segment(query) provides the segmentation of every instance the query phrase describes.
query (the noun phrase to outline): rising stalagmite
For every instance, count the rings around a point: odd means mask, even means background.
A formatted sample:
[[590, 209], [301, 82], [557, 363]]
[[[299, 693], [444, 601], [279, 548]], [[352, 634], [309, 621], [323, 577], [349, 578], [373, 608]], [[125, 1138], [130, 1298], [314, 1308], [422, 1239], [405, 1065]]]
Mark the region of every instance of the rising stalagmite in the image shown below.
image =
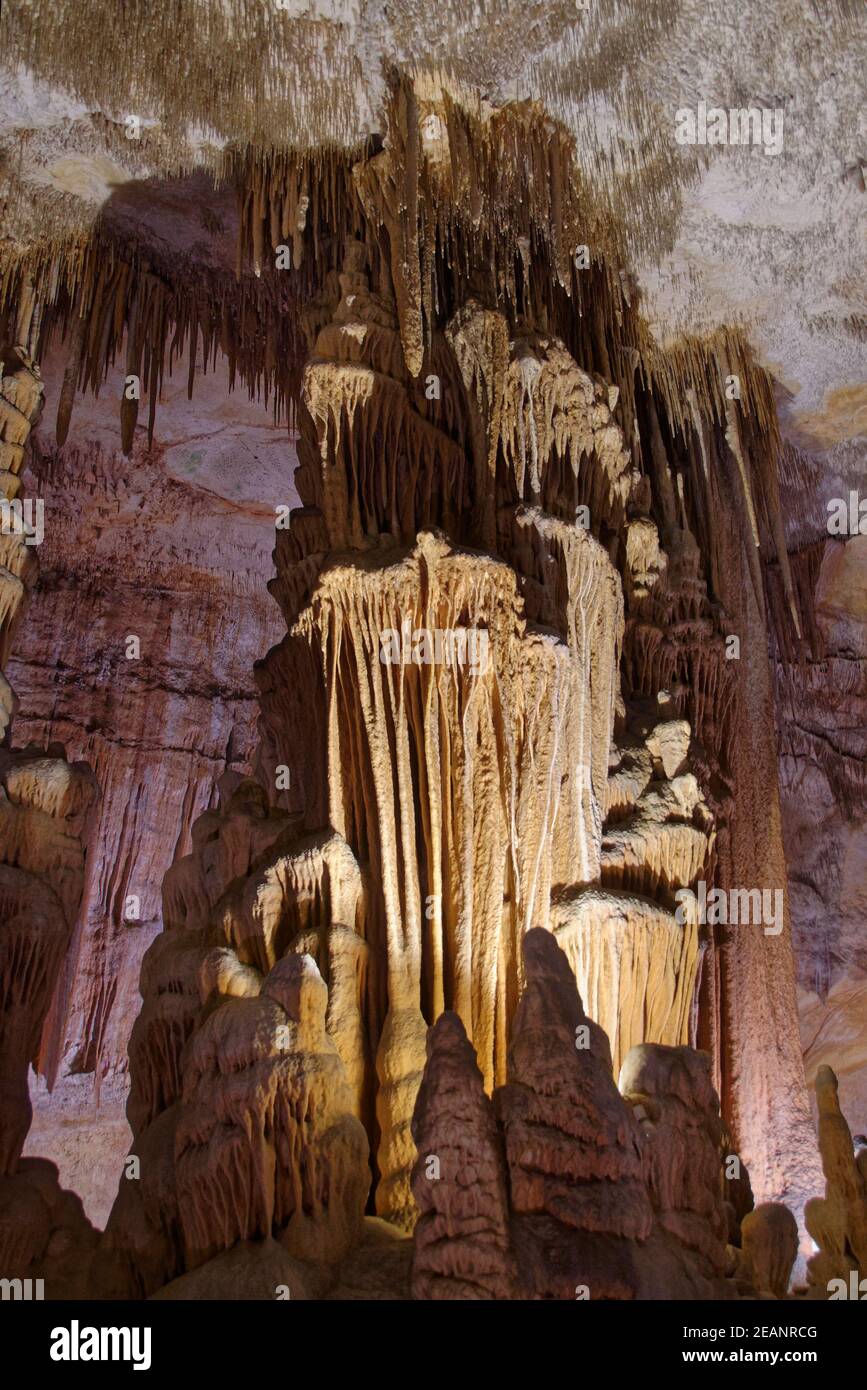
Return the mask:
[[586, 1017], [567, 959], [550, 932], [535, 928], [522, 938], [526, 985], [515, 1016], [506, 1083], [487, 1098], [476, 1058], [458, 1017], [445, 1012], [430, 1031], [426, 1066], [412, 1126], [419, 1153], [412, 1181], [420, 1215], [414, 1231], [411, 1291], [417, 1299], [724, 1299], [784, 1296], [797, 1248], [797, 1225], [786, 1207], [760, 1207], [743, 1218], [745, 1258], [727, 1244], [723, 1136], [718, 1099], [709, 1080], [710, 1058], [690, 1048], [641, 1043], [628, 1054], [620, 1078], [621, 1095], [613, 1082], [609, 1042], [602, 1030]]
[[815, 1081], [819, 1115], [818, 1138], [826, 1184], [824, 1198], [816, 1197], [807, 1202], [804, 1220], [818, 1250], [808, 1263], [808, 1296], [819, 1298], [831, 1296], [862, 1299], [867, 1289], [863, 1281], [867, 1262], [867, 1151], [862, 1147], [856, 1151], [849, 1127], [840, 1110], [837, 1079], [830, 1067], [822, 1066]]

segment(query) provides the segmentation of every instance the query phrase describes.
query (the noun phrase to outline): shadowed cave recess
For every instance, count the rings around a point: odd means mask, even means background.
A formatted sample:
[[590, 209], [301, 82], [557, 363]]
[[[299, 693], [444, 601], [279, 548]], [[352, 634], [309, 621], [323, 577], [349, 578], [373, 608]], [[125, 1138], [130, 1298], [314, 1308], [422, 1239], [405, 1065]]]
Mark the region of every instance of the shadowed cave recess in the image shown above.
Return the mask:
[[[691, 2], [504, 5], [113, 4], [34, 2], [4, 10], [0, 35], [0, 474], [4, 502], [0, 565], [0, 1277], [43, 1281], [47, 1299], [298, 1299], [827, 1299], [836, 1283], [867, 1278], [867, 966], [864, 919], [867, 616], [857, 486], [864, 474], [863, 161], [843, 141], [817, 174], [796, 52], [820, 26], [825, 47], [808, 76], [844, 125], [864, 62], [864, 17], [848, 4], [802, 5], [788, 45], [742, 47], [747, 5], [709, 21]], [[781, 151], [689, 145], [675, 139], [677, 109], [739, 90], [788, 121]], [[835, 268], [790, 270], [830, 236]], [[853, 531], [828, 525], [836, 497], [855, 498]]]

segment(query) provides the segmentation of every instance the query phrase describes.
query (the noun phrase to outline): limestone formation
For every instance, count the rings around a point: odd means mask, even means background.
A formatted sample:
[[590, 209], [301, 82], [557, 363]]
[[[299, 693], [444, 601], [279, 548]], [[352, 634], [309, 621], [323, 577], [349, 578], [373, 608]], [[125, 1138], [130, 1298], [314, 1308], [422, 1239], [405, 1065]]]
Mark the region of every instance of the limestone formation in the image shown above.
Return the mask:
[[639, 1297], [670, 1297], [675, 1288], [682, 1297], [723, 1297], [722, 1280], [726, 1267], [727, 1220], [721, 1192], [719, 1101], [710, 1081], [710, 1057], [690, 1048], [641, 1044], [630, 1050], [621, 1069], [619, 1086], [641, 1126], [641, 1146], [645, 1159], [648, 1188], [654, 1212], [653, 1237], [648, 1246], [643, 1265], [645, 1281]]
[[837, 1094], [837, 1079], [830, 1067], [822, 1066], [816, 1078], [819, 1144], [826, 1184], [824, 1198], [815, 1197], [808, 1202], [805, 1211], [805, 1224], [819, 1251], [808, 1262], [809, 1297], [862, 1297], [867, 1268], [867, 1162], [864, 1149], [856, 1150], [850, 1130], [840, 1110]]
[[[817, 1087], [826, 1195], [808, 1206], [811, 1296], [865, 1268], [865, 1172], [837, 1106], [831, 1059], [857, 1098], [865, 1059], [858, 881], [867, 753], [857, 724], [865, 672], [856, 456], [863, 411], [858, 217], [864, 182], [856, 123], [831, 119], [857, 103], [861, 28], [845, 0], [820, 18], [809, 0], [769, 0], [768, 22], [729, 6], [706, 53], [696, 1], [511, 4], [274, 5], [159, 0], [119, 19], [106, 0], [19, 6], [0, 52], [0, 840], [0, 1231], [12, 1264], [98, 1298], [247, 1296], [538, 1299], [787, 1297], [802, 1205], [819, 1180], [798, 1018]], [[722, 150], [679, 129], [709, 83], [721, 93], [786, 93], [759, 150]], [[24, 1157], [33, 1091], [39, 1118], [28, 1144], [89, 1175], [74, 1186], [105, 1216], [109, 1169], [118, 1192], [98, 1242], [49, 1165]], [[827, 545], [830, 488], [850, 493], [850, 540]], [[34, 605], [36, 529], [26, 503], [50, 502], [50, 530]], [[808, 852], [810, 817], [792, 806], [822, 799], [821, 834]], [[52, 421], [28, 448], [46, 394]]]
[[[297, 816], [268, 806], [260, 784], [228, 774], [221, 781], [222, 806], [200, 818], [193, 830], [194, 852], [176, 862], [163, 888], [166, 931], [154, 941], [145, 959], [142, 981], [145, 1000], [131, 1040], [132, 1089], [128, 1108], [139, 1181], [123, 1178], [94, 1267], [94, 1288], [104, 1290], [119, 1281], [132, 1295], [149, 1295], [243, 1244], [276, 1241], [305, 1271], [302, 1287], [319, 1295], [332, 1281], [340, 1262], [360, 1240], [370, 1174], [358, 1079], [367, 1041], [359, 998], [363, 980], [364, 943], [355, 933], [360, 888], [357, 866], [339, 836], [302, 836]], [[318, 913], [343, 926], [323, 941]], [[262, 1285], [253, 1269], [250, 1288]]]
[[[567, 961], [551, 933], [536, 928], [524, 937], [525, 987], [515, 1016], [507, 1084], [486, 1097], [477, 1061], [458, 1017], [445, 1012], [429, 1034], [428, 1058], [412, 1124], [418, 1152], [412, 1183], [420, 1213], [413, 1236], [412, 1290], [414, 1298], [699, 1299], [785, 1297], [797, 1247], [797, 1223], [787, 1207], [769, 1203], [745, 1215], [736, 1232], [743, 1249], [729, 1249], [719, 1104], [710, 1082], [710, 1058], [690, 1048], [643, 1044], [631, 1050], [621, 1072], [622, 1097], [613, 1083], [609, 1045], [604, 1033], [586, 1017]], [[739, 1203], [747, 1201], [748, 1177], [741, 1171]]]
[[[97, 1238], [76, 1195], [61, 1189], [55, 1164], [42, 1159], [21, 1157], [32, 1116], [28, 1085], [29, 1067], [39, 1059], [45, 1027], [74, 933], [85, 877], [85, 850], [90, 812], [99, 791], [92, 773], [84, 762], [67, 763], [62, 746], [13, 748], [11, 721], [18, 702], [5, 676], [0, 673], [0, 731], [4, 736], [0, 757], [0, 1213], [0, 1263], [4, 1279], [38, 1281], [42, 1297], [82, 1297], [87, 1289], [87, 1260]], [[5, 351], [0, 373], [0, 463], [2, 467], [3, 512], [0, 541], [0, 665], [6, 666], [26, 595], [35, 573], [34, 549], [44, 537], [43, 501], [19, 496], [27, 446], [42, 405], [43, 387], [39, 370], [23, 344], [30, 343], [34, 303], [25, 299], [16, 326], [21, 345]]]
[[27, 1079], [28, 1065], [38, 1056], [42, 1031], [74, 929], [85, 873], [82, 839], [95, 791], [94, 777], [85, 765], [70, 766], [59, 754], [62, 750], [50, 749], [48, 757], [38, 750], [0, 751], [0, 988], [3, 997], [0, 1012], [0, 1174], [12, 1174], [18, 1165], [31, 1118]]
[[495, 1107], [504, 1134], [513, 1220], [513, 1237], [523, 1287], [531, 1297], [576, 1298], [579, 1285], [593, 1298], [631, 1298], [637, 1291], [633, 1248], [650, 1233], [651, 1219], [637, 1126], [613, 1083], [609, 1044], [602, 1030], [586, 1017], [567, 960], [550, 934], [536, 928], [525, 936], [523, 944], [526, 984], [514, 1021], [507, 1083], [495, 1093]]
[[765, 1203], [748, 1213], [741, 1224], [742, 1257], [739, 1267], [740, 1275], [761, 1294], [779, 1299], [786, 1297], [794, 1264], [798, 1253], [798, 1229], [796, 1220], [788, 1208], [778, 1203]]
[[508, 1181], [503, 1145], [490, 1098], [485, 1093], [475, 1054], [458, 1016], [448, 1011], [440, 1016], [428, 1036], [428, 1058], [414, 1113], [412, 1129], [418, 1156], [413, 1172], [413, 1189], [419, 1214], [413, 1237], [412, 1293], [415, 1299], [509, 1299], [517, 1295], [516, 1263], [510, 1244]]
[[339, 1053], [325, 1029], [327, 990], [310, 956], [289, 954], [262, 979], [261, 992], [256, 998], [227, 998], [211, 1012], [196, 1031], [185, 1054], [182, 1095], [174, 1146], [177, 1193], [188, 1269], [241, 1240], [274, 1235], [296, 1259], [336, 1266], [358, 1240], [368, 1185], [366, 1137], [359, 1120], [351, 1114], [351, 1094]]

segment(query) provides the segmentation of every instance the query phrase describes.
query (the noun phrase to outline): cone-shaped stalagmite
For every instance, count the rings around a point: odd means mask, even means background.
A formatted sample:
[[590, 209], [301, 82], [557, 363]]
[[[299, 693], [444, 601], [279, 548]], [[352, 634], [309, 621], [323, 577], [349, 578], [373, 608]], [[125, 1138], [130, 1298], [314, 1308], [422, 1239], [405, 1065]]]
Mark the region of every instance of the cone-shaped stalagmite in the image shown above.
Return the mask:
[[427, 1061], [411, 1128], [418, 1153], [412, 1183], [419, 1214], [413, 1237], [412, 1293], [416, 1299], [510, 1299], [517, 1291], [515, 1262], [510, 1247], [509, 1212], [505, 1158], [490, 1099], [485, 1094], [475, 1055], [458, 1016], [446, 1011], [429, 1032]]
[[645, 1186], [638, 1127], [612, 1080], [610, 1052], [605, 1034], [585, 1016], [569, 964], [551, 934], [536, 928], [525, 936], [523, 946], [526, 986], [514, 1018], [507, 1084], [495, 1092], [494, 1103], [504, 1135], [513, 1220], [512, 1236], [523, 1289], [532, 1297], [574, 1299], [579, 1288], [588, 1290], [590, 1298], [632, 1298], [639, 1288], [634, 1264], [635, 1246], [651, 1232], [651, 1210]]

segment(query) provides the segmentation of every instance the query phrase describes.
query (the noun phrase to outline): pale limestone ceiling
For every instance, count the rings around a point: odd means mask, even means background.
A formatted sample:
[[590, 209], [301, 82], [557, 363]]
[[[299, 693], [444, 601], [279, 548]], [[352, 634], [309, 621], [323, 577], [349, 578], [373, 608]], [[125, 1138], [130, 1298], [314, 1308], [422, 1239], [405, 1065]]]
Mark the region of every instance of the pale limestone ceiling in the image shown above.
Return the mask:
[[[542, 101], [576, 136], [578, 158], [602, 202], [625, 222], [645, 311], [660, 338], [739, 322], [780, 383], [783, 425], [791, 440], [825, 458], [831, 475], [850, 482], [863, 469], [867, 408], [865, 267], [867, 134], [867, 8], [839, 0], [708, 0], [596, 0], [516, 5], [515, 0], [449, 0], [434, 7], [420, 0], [264, 0], [260, 6], [220, 3], [149, 4], [123, 29], [114, 0], [33, 0], [7, 21], [6, 71], [0, 71], [0, 131], [9, 190], [20, 172], [25, 193], [43, 221], [48, 193], [52, 215], [88, 225], [109, 198], [121, 222], [224, 266], [231, 257], [232, 199], [203, 172], [190, 191], [140, 182], [201, 165], [213, 171], [225, 146], [246, 141], [351, 145], [380, 129], [388, 65], [416, 72], [427, 91], [443, 80], [469, 100], [496, 105], [527, 97]], [[783, 150], [719, 146], [701, 151], [675, 143], [675, 112], [699, 103], [766, 106], [783, 112]], [[35, 233], [12, 196], [6, 206], [7, 233]], [[125, 139], [128, 116], [136, 115], [146, 140]], [[205, 228], [201, 206], [211, 203], [217, 221]], [[665, 218], [653, 207], [661, 185], [665, 191]], [[99, 63], [91, 62], [96, 27], [101, 35]]]

